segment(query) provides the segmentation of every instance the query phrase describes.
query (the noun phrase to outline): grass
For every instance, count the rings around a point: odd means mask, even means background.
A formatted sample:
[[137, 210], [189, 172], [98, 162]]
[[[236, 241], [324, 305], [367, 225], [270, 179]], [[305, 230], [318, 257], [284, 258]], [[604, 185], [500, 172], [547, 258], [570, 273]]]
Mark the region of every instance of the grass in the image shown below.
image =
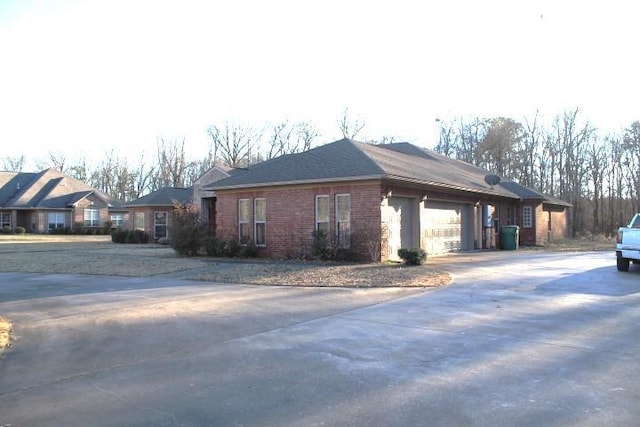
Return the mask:
[[291, 261], [273, 261], [262, 259], [235, 260], [208, 258], [187, 258], [178, 256], [170, 247], [156, 244], [112, 244], [108, 236], [43, 236], [39, 235], [7, 236], [0, 235], [0, 272], [15, 272], [108, 275], [135, 277], [159, 276], [169, 274], [175, 277], [204, 281], [264, 285], [346, 287], [429, 287], [446, 285], [450, 280], [449, 274], [438, 270], [436, 266], [428, 264], [420, 266], [408, 267], [398, 264], [379, 263], [361, 264], [349, 264]]

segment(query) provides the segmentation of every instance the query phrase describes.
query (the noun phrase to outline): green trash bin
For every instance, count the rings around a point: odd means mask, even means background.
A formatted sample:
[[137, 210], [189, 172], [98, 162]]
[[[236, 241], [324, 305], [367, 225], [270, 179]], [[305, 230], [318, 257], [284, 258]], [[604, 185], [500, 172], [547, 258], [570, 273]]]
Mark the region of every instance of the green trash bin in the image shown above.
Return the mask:
[[502, 226], [500, 230], [501, 248], [504, 250], [517, 250], [519, 242], [519, 226]]

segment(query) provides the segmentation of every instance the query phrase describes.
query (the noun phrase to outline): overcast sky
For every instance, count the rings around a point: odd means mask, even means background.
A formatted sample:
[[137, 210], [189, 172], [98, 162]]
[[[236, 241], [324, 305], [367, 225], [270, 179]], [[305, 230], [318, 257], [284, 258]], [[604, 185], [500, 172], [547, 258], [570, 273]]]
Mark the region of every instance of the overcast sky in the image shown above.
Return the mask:
[[640, 119], [640, 64], [637, 27], [640, 3], [629, 1], [503, 1], [453, 0], [433, 2], [413, 1], [324, 1], [239, 0], [227, 1], [89, 0], [0, 0], [0, 157], [26, 155], [29, 160], [56, 150], [72, 157], [82, 154], [92, 158], [111, 149], [128, 156], [155, 151], [157, 137], [186, 139], [187, 148], [196, 157], [204, 156], [208, 145], [207, 126], [230, 121], [255, 126], [286, 120], [312, 122], [320, 129], [322, 143], [339, 139], [338, 118], [347, 107], [352, 118], [366, 121], [362, 140], [391, 136], [429, 148], [436, 144], [436, 120], [462, 116], [508, 116], [520, 120], [539, 109], [548, 119], [566, 109], [581, 108], [583, 116], [602, 129], [619, 130]]

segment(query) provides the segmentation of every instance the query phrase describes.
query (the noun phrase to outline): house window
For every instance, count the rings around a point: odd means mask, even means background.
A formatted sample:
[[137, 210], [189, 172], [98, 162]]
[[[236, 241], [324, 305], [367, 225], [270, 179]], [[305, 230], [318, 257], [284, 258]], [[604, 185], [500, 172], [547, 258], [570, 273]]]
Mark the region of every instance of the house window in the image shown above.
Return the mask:
[[532, 207], [530, 206], [524, 206], [523, 209], [522, 213], [523, 217], [523, 228], [531, 228], [533, 225], [533, 214]]
[[137, 230], [145, 231], [145, 217], [144, 212], [135, 212], [134, 215], [134, 229]]
[[255, 228], [254, 232], [255, 238], [255, 242], [257, 246], [266, 246], [266, 199], [262, 198], [256, 198], [254, 201], [254, 216]]
[[167, 212], [154, 212], [154, 239], [167, 238], [167, 220], [168, 216]]
[[335, 199], [336, 219], [336, 234], [338, 241], [338, 247], [343, 248], [349, 248], [351, 245], [350, 239], [351, 235], [350, 230], [350, 194], [338, 194]]
[[250, 199], [238, 199], [238, 210], [239, 238], [240, 244], [248, 244], [250, 241]]
[[330, 221], [329, 216], [329, 195], [323, 195], [321, 196], [316, 196], [316, 225], [315, 227], [316, 231], [326, 233], [324, 234], [328, 236], [330, 229], [329, 225]]
[[111, 214], [110, 218], [112, 225], [113, 228], [122, 228], [124, 225], [124, 215], [119, 213], [115, 214]]
[[98, 209], [90, 208], [85, 208], [84, 211], [84, 226], [89, 227], [97, 227], [99, 222], [99, 211]]
[[51, 231], [55, 229], [62, 228], [66, 227], [65, 226], [65, 214], [61, 212], [52, 212], [48, 213], [48, 230]]
[[11, 213], [9, 212], [0, 212], [0, 228], [5, 227], [10, 227], [11, 225]]

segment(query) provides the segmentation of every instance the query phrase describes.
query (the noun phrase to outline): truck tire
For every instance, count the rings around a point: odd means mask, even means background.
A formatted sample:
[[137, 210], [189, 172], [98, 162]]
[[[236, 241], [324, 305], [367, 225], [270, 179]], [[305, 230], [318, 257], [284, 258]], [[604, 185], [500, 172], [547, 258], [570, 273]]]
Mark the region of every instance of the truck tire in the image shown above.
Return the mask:
[[625, 258], [619, 257], [617, 257], [617, 270], [620, 271], [628, 271], [629, 269], [630, 260]]

